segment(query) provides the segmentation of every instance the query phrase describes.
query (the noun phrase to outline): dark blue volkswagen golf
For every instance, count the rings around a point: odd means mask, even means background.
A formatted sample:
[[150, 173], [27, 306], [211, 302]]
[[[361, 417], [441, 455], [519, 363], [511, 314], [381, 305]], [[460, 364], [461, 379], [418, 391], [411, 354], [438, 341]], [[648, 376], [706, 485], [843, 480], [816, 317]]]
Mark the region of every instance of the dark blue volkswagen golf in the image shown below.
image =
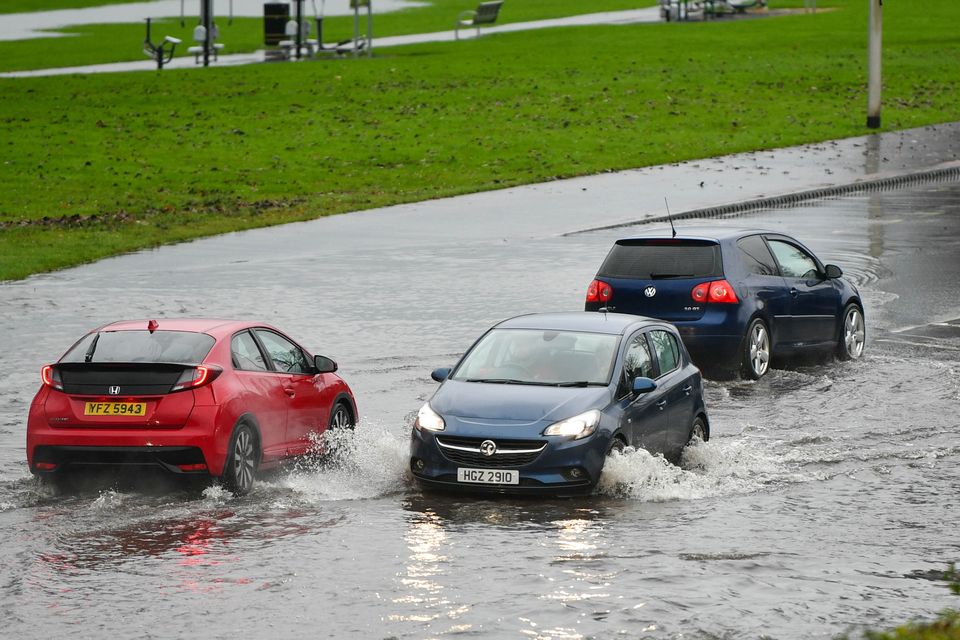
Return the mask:
[[843, 277], [840, 267], [824, 264], [798, 240], [781, 233], [750, 229], [711, 228], [707, 229], [686, 229], [674, 237], [670, 229], [617, 240], [587, 290], [586, 311], [604, 310], [659, 318], [675, 324], [695, 362], [705, 370], [740, 371], [745, 378], [758, 379], [767, 372], [774, 354], [785, 355], [805, 350], [833, 350], [841, 360], [861, 357], [865, 342], [864, 310], [857, 287]]
[[692, 363], [674, 327], [664, 322], [630, 315], [579, 313], [527, 314], [498, 323], [479, 338], [453, 369], [438, 369], [431, 375], [442, 385], [418, 413], [412, 431], [410, 470], [420, 483], [433, 487], [487, 492], [571, 495], [590, 493], [598, 481], [608, 453], [628, 446], [641, 447], [677, 463], [687, 443], [710, 438], [700, 372]]

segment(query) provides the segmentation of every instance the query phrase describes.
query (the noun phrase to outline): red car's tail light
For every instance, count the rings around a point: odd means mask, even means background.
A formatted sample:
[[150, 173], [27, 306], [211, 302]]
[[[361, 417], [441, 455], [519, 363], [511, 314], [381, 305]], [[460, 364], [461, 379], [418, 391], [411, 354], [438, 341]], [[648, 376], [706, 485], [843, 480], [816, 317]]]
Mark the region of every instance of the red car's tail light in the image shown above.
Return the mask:
[[63, 390], [63, 385], [59, 371], [52, 365], [44, 365], [41, 370], [41, 378], [43, 384], [54, 389]]
[[172, 392], [200, 387], [210, 383], [222, 373], [222, 369], [214, 366], [199, 365], [185, 370], [180, 377], [170, 390]]
[[607, 302], [612, 298], [613, 290], [611, 285], [605, 282], [594, 279], [587, 288], [586, 302]]
[[694, 301], [698, 303], [708, 302], [713, 303], [722, 303], [737, 304], [739, 301], [732, 287], [728, 281], [724, 279], [696, 285], [691, 292], [691, 296]]

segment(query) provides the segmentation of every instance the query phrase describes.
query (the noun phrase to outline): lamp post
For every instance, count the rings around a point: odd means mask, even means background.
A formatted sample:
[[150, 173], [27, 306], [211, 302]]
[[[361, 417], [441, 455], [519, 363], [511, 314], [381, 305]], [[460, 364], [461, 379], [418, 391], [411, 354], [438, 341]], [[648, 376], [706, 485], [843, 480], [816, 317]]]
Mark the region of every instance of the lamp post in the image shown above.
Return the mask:
[[870, 4], [869, 19], [869, 59], [867, 128], [880, 128], [881, 86], [881, 47], [882, 25], [882, 0], [869, 0]]

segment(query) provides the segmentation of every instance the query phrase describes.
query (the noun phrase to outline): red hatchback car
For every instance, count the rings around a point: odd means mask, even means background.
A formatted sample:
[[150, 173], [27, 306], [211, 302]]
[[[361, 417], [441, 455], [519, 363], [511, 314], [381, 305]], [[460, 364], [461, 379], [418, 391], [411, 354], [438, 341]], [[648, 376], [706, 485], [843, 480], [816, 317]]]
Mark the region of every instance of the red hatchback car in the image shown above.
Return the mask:
[[212, 475], [238, 496], [250, 491], [258, 470], [278, 465], [283, 459], [307, 453], [313, 445], [313, 437], [329, 428], [351, 428], [358, 415], [350, 387], [336, 374], [337, 364], [325, 356], [313, 356], [280, 331], [262, 323], [205, 319], [167, 319], [117, 322], [95, 329], [75, 343], [57, 363], [42, 367], [42, 385], [30, 407], [27, 430], [27, 456], [31, 473], [47, 477], [95, 465], [143, 465], [160, 467], [176, 474]]

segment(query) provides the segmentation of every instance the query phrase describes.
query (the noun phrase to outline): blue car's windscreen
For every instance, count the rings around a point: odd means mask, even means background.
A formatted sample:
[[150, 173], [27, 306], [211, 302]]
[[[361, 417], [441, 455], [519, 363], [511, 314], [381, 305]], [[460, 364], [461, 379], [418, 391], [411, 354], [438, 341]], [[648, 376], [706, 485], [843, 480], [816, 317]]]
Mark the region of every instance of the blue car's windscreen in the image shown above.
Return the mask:
[[719, 246], [712, 242], [696, 240], [662, 239], [634, 239], [617, 241], [598, 272], [598, 276], [610, 278], [625, 278], [651, 280], [660, 279], [684, 279], [722, 276], [722, 266]]
[[485, 335], [466, 356], [451, 378], [455, 380], [495, 383], [569, 386], [608, 385], [620, 336], [584, 332], [524, 329], [494, 329]]

